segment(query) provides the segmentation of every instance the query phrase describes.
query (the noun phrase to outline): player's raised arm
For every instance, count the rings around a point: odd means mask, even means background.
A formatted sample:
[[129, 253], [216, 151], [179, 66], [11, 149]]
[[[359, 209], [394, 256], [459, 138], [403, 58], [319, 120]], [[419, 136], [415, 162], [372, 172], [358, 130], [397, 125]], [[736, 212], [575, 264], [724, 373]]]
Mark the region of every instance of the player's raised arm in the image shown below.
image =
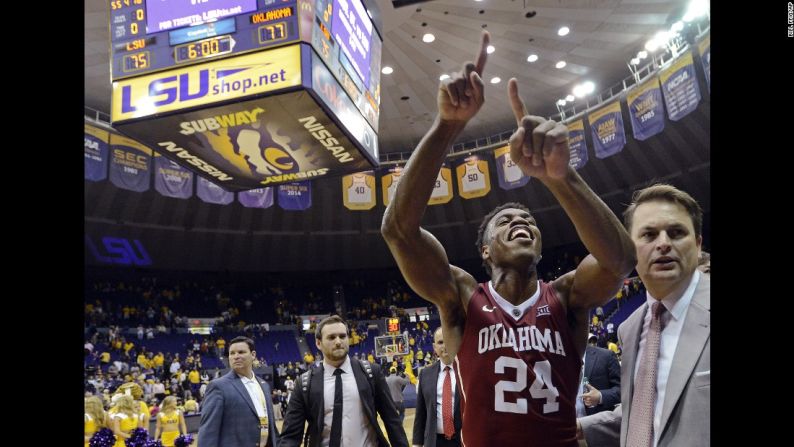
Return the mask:
[[433, 124], [412, 154], [402, 174], [393, 199], [384, 214], [381, 231], [406, 281], [420, 296], [440, 306], [459, 301], [456, 277], [468, 278], [473, 285], [475, 280], [460, 269], [450, 266], [444, 249], [434, 236], [420, 227], [421, 221], [439, 171], [449, 148], [471, 118], [475, 116], [484, 102], [484, 87], [481, 76], [486, 62], [490, 34], [483, 31], [478, 53], [475, 62], [466, 62], [459, 73], [440, 83], [437, 98], [439, 112]]

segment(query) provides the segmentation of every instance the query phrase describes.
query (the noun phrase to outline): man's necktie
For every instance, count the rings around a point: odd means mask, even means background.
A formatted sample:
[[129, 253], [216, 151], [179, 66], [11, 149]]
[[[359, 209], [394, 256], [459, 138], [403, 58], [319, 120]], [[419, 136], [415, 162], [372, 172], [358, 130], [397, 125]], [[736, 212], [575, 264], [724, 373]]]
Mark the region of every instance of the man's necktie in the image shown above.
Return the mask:
[[343, 417], [343, 388], [341, 374], [345, 372], [338, 367], [333, 374], [336, 376], [335, 383], [333, 414], [329, 447], [341, 447], [342, 415]]
[[633, 394], [631, 405], [628, 430], [627, 447], [652, 447], [654, 438], [653, 426], [656, 397], [657, 375], [657, 368], [662, 326], [661, 317], [666, 308], [657, 300], [652, 307], [652, 317], [645, 344], [643, 356], [637, 372], [636, 385]]
[[451, 368], [448, 366], [445, 367], [445, 373], [442, 396], [442, 412], [444, 435], [446, 439], [451, 439], [455, 432], [454, 425], [452, 400], [453, 396], [451, 375], [450, 374]]

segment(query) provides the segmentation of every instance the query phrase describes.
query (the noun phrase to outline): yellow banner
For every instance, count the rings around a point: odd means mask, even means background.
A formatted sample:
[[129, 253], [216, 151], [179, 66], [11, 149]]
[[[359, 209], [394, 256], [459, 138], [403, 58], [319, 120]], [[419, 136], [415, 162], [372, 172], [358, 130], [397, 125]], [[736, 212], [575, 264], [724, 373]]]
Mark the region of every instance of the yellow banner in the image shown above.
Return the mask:
[[660, 73], [660, 78], [662, 83], [666, 82], [669, 78], [679, 70], [685, 66], [693, 64], [693, 58], [691, 52], [686, 52], [678, 58], [675, 62]]
[[109, 136], [109, 132], [103, 129], [98, 128], [93, 126], [86, 123], [84, 126], [84, 133], [95, 137], [105, 142], [108, 142]]
[[376, 184], [375, 177], [369, 172], [356, 173], [342, 177], [343, 203], [346, 208], [352, 210], [370, 210], [376, 205], [376, 193], [375, 195]]
[[588, 116], [588, 120], [591, 125], [596, 121], [605, 115], [612, 113], [620, 113], [621, 110], [619, 101], [616, 101], [611, 104], [589, 114]]
[[295, 86], [301, 84], [301, 52], [298, 44], [201, 64], [119, 81], [113, 83], [112, 122], [117, 122], [177, 110], [215, 103]]

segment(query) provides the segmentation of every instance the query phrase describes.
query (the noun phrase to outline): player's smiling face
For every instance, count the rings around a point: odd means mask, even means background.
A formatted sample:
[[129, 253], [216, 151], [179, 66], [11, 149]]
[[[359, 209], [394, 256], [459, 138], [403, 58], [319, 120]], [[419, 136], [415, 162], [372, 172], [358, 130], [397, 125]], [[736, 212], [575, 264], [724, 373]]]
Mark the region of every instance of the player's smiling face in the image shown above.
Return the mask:
[[483, 247], [483, 256], [487, 256], [492, 266], [505, 265], [512, 265], [516, 262], [528, 259], [534, 262], [540, 257], [541, 247], [541, 235], [536, 222], [529, 212], [514, 208], [508, 208], [497, 213], [491, 220], [488, 226], [488, 240], [487, 245]]

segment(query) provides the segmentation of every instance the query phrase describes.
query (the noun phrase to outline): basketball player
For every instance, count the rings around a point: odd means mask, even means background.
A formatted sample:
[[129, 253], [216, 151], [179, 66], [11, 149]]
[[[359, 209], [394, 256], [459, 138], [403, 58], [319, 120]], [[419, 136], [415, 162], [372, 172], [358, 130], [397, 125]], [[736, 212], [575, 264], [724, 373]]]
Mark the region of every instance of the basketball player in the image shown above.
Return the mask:
[[484, 103], [482, 75], [490, 35], [484, 31], [476, 63], [466, 63], [461, 73], [440, 83], [437, 100], [440, 113], [431, 128], [419, 144], [405, 167], [393, 202], [386, 208], [381, 231], [407, 282], [418, 294], [439, 307], [445, 343], [455, 362], [456, 379], [461, 389], [462, 426], [460, 435], [463, 446], [576, 446], [575, 401], [588, 329], [588, 309], [605, 304], [615, 294], [636, 263], [634, 245], [618, 219], [569, 165], [570, 156], [566, 126], [527, 114], [514, 78], [509, 81], [509, 98], [519, 127], [510, 138], [510, 156], [524, 173], [542, 182], [552, 193], [573, 222], [590, 254], [572, 271], [549, 283], [539, 281], [536, 267], [541, 258], [542, 237], [535, 219], [523, 205], [511, 203], [499, 207], [483, 218], [476, 245], [492, 281], [479, 284], [471, 274], [449, 264], [445, 251], [433, 235], [419, 226], [438, 171], [451, 144]]

